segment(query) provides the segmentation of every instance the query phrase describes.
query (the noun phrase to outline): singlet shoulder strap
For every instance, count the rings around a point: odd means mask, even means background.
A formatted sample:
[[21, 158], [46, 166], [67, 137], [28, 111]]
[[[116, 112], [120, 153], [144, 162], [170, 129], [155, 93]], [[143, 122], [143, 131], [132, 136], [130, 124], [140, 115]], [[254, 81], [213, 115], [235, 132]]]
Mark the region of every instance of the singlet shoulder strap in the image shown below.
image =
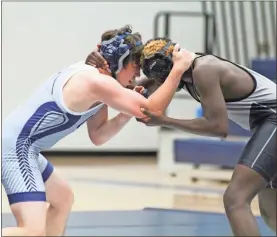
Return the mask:
[[196, 57], [195, 57], [193, 61], [191, 66], [192, 68], [193, 70], [195, 66], [195, 62], [197, 58], [198, 59], [204, 56], [208, 55], [210, 54], [199, 53], [201, 52], [196, 52], [194, 53], [198, 56]]

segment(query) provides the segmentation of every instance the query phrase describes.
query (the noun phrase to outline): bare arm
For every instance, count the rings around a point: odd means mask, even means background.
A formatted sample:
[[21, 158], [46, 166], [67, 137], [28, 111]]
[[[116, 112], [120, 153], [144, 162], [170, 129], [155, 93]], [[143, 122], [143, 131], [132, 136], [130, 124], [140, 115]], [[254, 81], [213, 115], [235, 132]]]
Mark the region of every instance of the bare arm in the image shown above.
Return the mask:
[[100, 101], [112, 108], [124, 113], [127, 114], [138, 117], [144, 117], [141, 111], [141, 108], [147, 108], [154, 111], [159, 110], [165, 110], [172, 99], [179, 84], [183, 71], [179, 69], [179, 67], [173, 68], [171, 72], [166, 80], [160, 88], [147, 99], [138, 93], [131, 90], [123, 87], [113, 78], [109, 76], [98, 73], [89, 73], [87, 72], [83, 73], [82, 77], [86, 77], [88, 82], [89, 80], [91, 98], [96, 101]]
[[178, 44], [174, 46], [173, 54], [173, 61], [174, 65], [168, 77], [160, 88], [153, 94], [147, 99], [140, 95], [123, 87], [111, 77], [109, 76], [97, 73], [91, 73], [83, 76], [83, 78], [87, 78], [87, 81], [90, 81], [90, 89], [91, 100], [100, 101], [117, 110], [130, 115], [138, 117], [144, 117], [141, 111], [141, 108], [147, 108], [154, 111], [159, 110], [165, 110], [169, 104], [172, 99], [179, 84], [182, 75], [190, 66], [195, 56], [196, 55], [184, 49], [179, 50], [179, 46]]
[[219, 78], [220, 69], [217, 65], [213, 65], [213, 70], [211, 70], [212, 65], [199, 65], [193, 73], [195, 85], [200, 95], [201, 100], [201, 104], [204, 112], [204, 116], [200, 118], [187, 120], [178, 119], [170, 118], [160, 114], [149, 114], [146, 110], [145, 114], [148, 114], [148, 119], [141, 121], [146, 123], [157, 125], [161, 125], [172, 128], [200, 135], [213, 136], [226, 137], [228, 132], [228, 120], [227, 111], [225, 105], [225, 101], [221, 90]]
[[87, 122], [88, 131], [90, 139], [94, 145], [98, 146], [103, 144], [105, 143], [112, 138], [130, 121], [132, 117], [128, 115], [121, 113], [120, 113], [112, 119], [108, 120], [108, 109], [106, 105], [104, 105], [98, 113], [90, 119]]

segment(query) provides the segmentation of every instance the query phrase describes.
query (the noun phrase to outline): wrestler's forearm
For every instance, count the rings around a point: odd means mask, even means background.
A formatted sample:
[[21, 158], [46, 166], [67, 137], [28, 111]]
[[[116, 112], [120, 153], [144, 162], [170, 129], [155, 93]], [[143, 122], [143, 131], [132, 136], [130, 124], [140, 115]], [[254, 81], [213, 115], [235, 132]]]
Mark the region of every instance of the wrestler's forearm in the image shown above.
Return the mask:
[[173, 67], [169, 75], [163, 84], [148, 98], [148, 103], [147, 103], [149, 111], [163, 111], [167, 108], [171, 101], [179, 85], [181, 77], [182, 77], [183, 71]]
[[162, 124], [166, 127], [175, 129], [191, 133], [198, 135], [204, 136], [221, 137], [225, 138], [227, 135], [226, 129], [221, 127], [220, 125], [213, 124], [210, 122], [204, 117], [194, 119], [186, 120], [177, 119], [166, 117], [164, 120], [164, 124]]
[[132, 116], [121, 113], [118, 114], [118, 115], [113, 118], [109, 120], [96, 130], [97, 135], [95, 134], [95, 137], [97, 137], [97, 140], [95, 145], [101, 145], [105, 143], [115, 136], [118, 132], [120, 132], [125, 125], [131, 120]]

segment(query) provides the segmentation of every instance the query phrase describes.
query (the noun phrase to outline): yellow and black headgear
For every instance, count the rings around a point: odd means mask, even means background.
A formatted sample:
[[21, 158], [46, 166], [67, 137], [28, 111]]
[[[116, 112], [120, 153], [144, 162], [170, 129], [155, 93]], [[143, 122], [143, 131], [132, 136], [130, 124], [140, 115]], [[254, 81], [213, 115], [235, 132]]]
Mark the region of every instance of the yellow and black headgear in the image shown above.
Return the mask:
[[[168, 76], [173, 66], [172, 55], [170, 52], [167, 56], [166, 53], [170, 46], [175, 45], [177, 45], [171, 41], [168, 41], [166, 45], [160, 50], [153, 54], [149, 56], [144, 58], [142, 61], [141, 67], [143, 72], [147, 77], [153, 79], [161, 81], [159, 82], [164, 82]], [[181, 81], [177, 91], [181, 90], [185, 84]]]

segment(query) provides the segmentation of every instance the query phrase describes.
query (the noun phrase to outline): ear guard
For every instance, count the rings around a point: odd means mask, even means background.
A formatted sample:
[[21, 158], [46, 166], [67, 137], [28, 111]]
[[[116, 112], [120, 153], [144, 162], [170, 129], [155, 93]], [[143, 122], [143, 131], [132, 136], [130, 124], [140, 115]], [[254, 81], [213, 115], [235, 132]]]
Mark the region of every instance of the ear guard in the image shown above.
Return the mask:
[[[105, 41], [104, 40], [101, 44], [100, 51], [103, 57], [105, 58], [109, 65], [110, 70], [113, 76], [115, 77], [115, 75], [121, 71], [123, 67], [123, 62], [126, 57], [130, 54], [131, 46], [127, 44], [124, 43], [124, 38], [130, 34], [131, 33], [127, 32], [126, 33], [119, 35], [117, 35], [109, 40]], [[142, 41], [138, 41], [137, 43], [136, 41], [136, 46], [142, 45]]]
[[166, 79], [170, 72], [173, 66], [171, 55], [166, 56], [165, 53], [170, 46], [175, 44], [170, 41], [161, 49], [161, 50], [150, 56], [144, 59], [142, 65], [142, 70], [145, 75], [149, 78], [157, 79], [163, 81]]
[[[173, 54], [165, 55], [165, 53], [171, 45], [175, 45], [176, 44], [171, 41], [169, 41], [161, 50], [150, 56], [144, 59], [141, 66], [142, 68], [143, 73], [149, 78], [150, 78], [164, 82], [168, 76], [173, 66], [172, 55]], [[181, 80], [181, 81], [178, 87], [177, 91], [179, 91], [183, 88], [185, 83]]]

